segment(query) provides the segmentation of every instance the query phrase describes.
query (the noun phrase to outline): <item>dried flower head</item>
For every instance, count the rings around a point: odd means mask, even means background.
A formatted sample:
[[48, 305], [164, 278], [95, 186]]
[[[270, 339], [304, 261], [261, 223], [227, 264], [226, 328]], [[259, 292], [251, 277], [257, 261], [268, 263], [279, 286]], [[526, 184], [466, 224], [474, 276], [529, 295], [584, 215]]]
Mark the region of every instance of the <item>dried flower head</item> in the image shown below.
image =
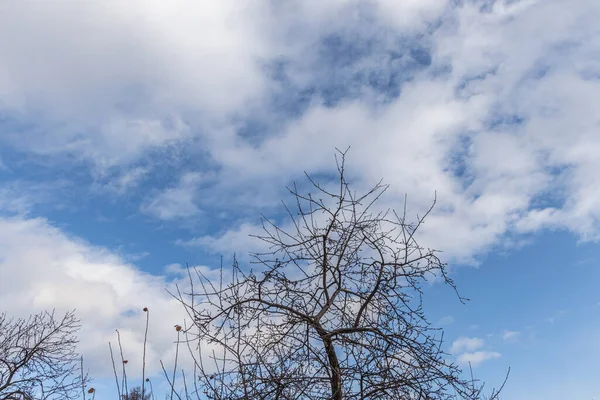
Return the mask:
[[146, 308], [145, 306], [143, 309], [144, 312], [147, 312], [148, 310], [147, 306]]
[[145, 381], [148, 382], [151, 380], [148, 378], [146, 378]]
[[89, 394], [94, 393], [95, 389], [93, 388], [89, 388], [91, 389], [87, 389], [89, 390], [87, 391]]
[[127, 364], [128, 362], [128, 360], [123, 360], [123, 364]]
[[177, 330], [178, 332], [181, 331], [182, 327], [179, 325], [175, 325], [176, 332]]

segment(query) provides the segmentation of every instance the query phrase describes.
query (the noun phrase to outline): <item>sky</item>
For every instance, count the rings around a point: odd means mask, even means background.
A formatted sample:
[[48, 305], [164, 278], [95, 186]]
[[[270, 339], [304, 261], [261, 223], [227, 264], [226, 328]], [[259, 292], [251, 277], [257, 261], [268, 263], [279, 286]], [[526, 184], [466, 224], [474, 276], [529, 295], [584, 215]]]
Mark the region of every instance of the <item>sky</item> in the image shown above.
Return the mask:
[[151, 312], [148, 360], [150, 374], [159, 375], [161, 360], [173, 360], [174, 325], [183, 321], [182, 308], [164, 290], [184, 281], [184, 264], [212, 270], [236, 253], [244, 263], [248, 252], [261, 246], [248, 235], [259, 231], [261, 214], [283, 222], [281, 199], [288, 200], [285, 185], [303, 181], [305, 171], [325, 181], [334, 177], [336, 148], [347, 149], [347, 174], [354, 188], [362, 191], [382, 179], [391, 186], [379, 206], [402, 209], [406, 193], [409, 213], [422, 215], [436, 196], [437, 205], [420, 232], [420, 243], [440, 250], [467, 304], [461, 304], [451, 290], [433, 281], [427, 288], [425, 302], [431, 322], [445, 330], [445, 348], [460, 366], [473, 365], [474, 373], [491, 387], [500, 385], [511, 367], [503, 399], [600, 399], [600, 146], [600, 3], [596, 0], [327, 0], [114, 1], [46, 2], [8, 0], [0, 3], [0, 310], [17, 317], [45, 309], [75, 309], [82, 322], [79, 347], [99, 389], [97, 399], [110, 398], [112, 369], [107, 347], [119, 328], [131, 365], [130, 379], [135, 379], [143, 338], [144, 306]]

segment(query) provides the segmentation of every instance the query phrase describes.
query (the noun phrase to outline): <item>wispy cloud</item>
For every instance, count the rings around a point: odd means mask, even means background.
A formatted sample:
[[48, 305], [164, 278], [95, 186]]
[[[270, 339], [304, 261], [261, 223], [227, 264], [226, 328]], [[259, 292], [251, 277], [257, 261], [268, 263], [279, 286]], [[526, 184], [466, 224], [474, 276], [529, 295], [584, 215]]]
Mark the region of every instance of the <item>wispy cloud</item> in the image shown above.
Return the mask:
[[501, 354], [497, 352], [489, 351], [478, 351], [474, 352], [469, 352], [461, 354], [457, 359], [458, 364], [463, 366], [469, 364], [474, 367], [479, 365], [485, 361], [500, 358]]
[[484, 350], [480, 350], [485, 346], [485, 342], [483, 339], [476, 337], [466, 337], [462, 336], [455, 340], [452, 344], [450, 351], [450, 353], [456, 356], [457, 363], [460, 365], [467, 365], [469, 364], [474, 367], [479, 365], [485, 361], [501, 357], [500, 353], [494, 351]]
[[521, 332], [519, 331], [515, 331], [505, 330], [502, 336], [503, 340], [506, 341], [512, 341], [516, 340], [521, 336]]
[[188, 173], [183, 176], [175, 186], [169, 187], [149, 198], [141, 207], [142, 212], [152, 215], [162, 220], [171, 220], [186, 217], [191, 217], [197, 215], [200, 211], [195, 201], [198, 183], [201, 181], [201, 175], [197, 173]]
[[483, 339], [475, 337], [460, 337], [453, 342], [450, 351], [453, 355], [465, 351], [473, 351], [478, 349], [484, 346], [485, 342]]
[[565, 310], [558, 310], [555, 314], [550, 317], [546, 318], [546, 321], [551, 324], [553, 324], [564, 317], [567, 313], [567, 311]]
[[450, 315], [448, 315], [443, 317], [437, 322], [438, 327], [439, 326], [449, 325], [451, 324], [455, 321], [454, 317]]
[[141, 167], [132, 167], [117, 175], [110, 175], [106, 177], [102, 177], [99, 179], [98, 186], [99, 190], [115, 194], [121, 196], [131, 192], [131, 190], [139, 186], [142, 181], [148, 177], [150, 171], [149, 168]]

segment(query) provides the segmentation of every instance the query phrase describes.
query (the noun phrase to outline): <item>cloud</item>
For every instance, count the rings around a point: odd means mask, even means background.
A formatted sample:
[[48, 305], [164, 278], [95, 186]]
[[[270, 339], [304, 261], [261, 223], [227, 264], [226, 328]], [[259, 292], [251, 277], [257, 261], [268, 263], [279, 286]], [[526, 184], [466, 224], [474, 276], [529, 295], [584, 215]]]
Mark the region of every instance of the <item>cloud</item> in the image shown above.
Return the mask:
[[455, 320], [453, 316], [449, 315], [442, 317], [436, 324], [440, 326], [452, 324]]
[[457, 363], [463, 366], [469, 364], [474, 367], [487, 360], [493, 359], [501, 357], [501, 354], [497, 352], [486, 350], [479, 350], [485, 346], [485, 342], [483, 339], [475, 337], [466, 337], [462, 336], [455, 340], [452, 344], [450, 351], [450, 353], [456, 356]]
[[488, 360], [500, 358], [501, 354], [497, 352], [487, 351], [477, 351], [475, 352], [470, 352], [461, 354], [457, 359], [458, 365], [465, 365], [469, 364], [474, 367], [477, 366], [483, 362]]
[[[44, 4], [28, 7], [15, 3], [4, 7], [0, 20], [0, 106], [6, 119], [12, 126], [3, 137], [4, 142], [22, 151], [40, 155], [69, 156], [90, 161], [98, 168], [131, 163], [148, 152], [166, 146], [188, 144], [193, 137], [202, 137], [210, 147], [235, 144], [236, 140], [223, 127], [231, 117], [246, 114], [251, 102], [264, 103], [273, 85], [263, 68], [274, 60], [293, 58], [298, 61], [319, 38], [317, 31], [333, 23], [340, 29], [347, 26], [339, 14], [353, 15], [356, 5], [346, 1], [333, 2], [326, 6], [319, 2], [288, 3], [278, 6], [265, 1], [241, 6], [233, 0], [210, 4], [178, 0], [167, 5], [137, 1], [120, 4], [81, 3], [76, 5]], [[363, 9], [366, 13], [373, 6], [376, 14], [402, 26], [422, 27], [427, 20], [435, 17], [442, 4], [438, 1], [408, 3], [399, 9], [386, 1], [378, 1]], [[292, 32], [299, 38], [295, 45], [286, 40]], [[312, 24], [315, 29], [298, 29], [300, 25]]]
[[233, 7], [234, 1], [209, 4], [177, 1], [168, 5], [135, 1], [121, 4], [80, 3], [76, 5], [44, 4], [29, 7], [16, 3], [4, 7], [0, 22], [0, 93], [2, 111], [19, 122], [29, 117], [33, 122], [26, 135], [8, 133], [3, 138], [17, 148], [38, 154], [60, 155], [68, 152], [102, 166], [130, 162], [149, 149], [186, 139], [189, 133], [182, 119], [184, 109], [191, 108], [215, 120], [243, 105], [251, 96], [260, 95], [263, 80], [257, 61], [263, 50], [247, 17], [253, 10]]
[[554, 315], [545, 319], [547, 322], [553, 324], [558, 321], [562, 319], [567, 313], [567, 311], [565, 310], [558, 310]]
[[18, 190], [16, 194], [14, 187], [6, 187], [0, 188], [0, 209], [3, 213], [16, 214], [24, 214], [31, 208], [31, 204], [32, 200], [27, 195]]
[[38, 181], [14, 179], [9, 179], [0, 186], [0, 215], [27, 215], [37, 208], [43, 205], [47, 209], [60, 209], [63, 205], [56, 202], [59, 190], [68, 190], [73, 186], [68, 180], [62, 179], [57, 179]]
[[171, 220], [186, 217], [191, 217], [196, 215], [201, 212], [195, 202], [195, 194], [197, 190], [197, 185], [202, 181], [202, 176], [197, 173], [186, 173], [180, 180], [176, 186], [170, 187], [148, 199], [141, 207], [141, 211], [151, 215], [162, 220]]
[[131, 190], [139, 186], [142, 181], [148, 178], [149, 168], [141, 167], [132, 167], [134, 168], [127, 169], [123, 172], [115, 174], [110, 174], [107, 176], [98, 176], [96, 186], [99, 191], [106, 192], [120, 196], [131, 192]]
[[484, 346], [485, 342], [483, 339], [475, 337], [469, 338], [471, 337], [460, 337], [455, 340], [452, 344], [450, 351], [453, 355], [465, 351], [473, 351], [478, 349]]
[[[278, 135], [265, 135], [252, 143], [240, 139], [221, 148], [222, 140], [211, 155], [220, 167], [216, 192], [223, 190], [233, 199], [241, 196], [258, 209], [276, 194], [271, 190], [257, 190], [302, 177], [302, 171], [331, 174], [333, 148], [351, 146], [348, 171], [356, 185], [365, 188], [382, 177], [391, 185], [386, 205], [399, 208], [404, 193], [409, 193], [409, 210], [413, 215], [422, 212], [438, 192], [437, 208], [420, 232], [423, 244], [444, 250], [447, 259], [460, 262], [475, 262], [475, 256], [498, 246], [508, 234], [517, 236], [547, 229], [569, 229], [584, 240], [596, 240], [600, 231], [600, 197], [594, 171], [600, 168], [596, 155], [600, 150], [596, 132], [599, 127], [590, 106], [600, 100], [596, 87], [600, 81], [594, 77], [597, 61], [594, 55], [600, 47], [590, 15], [598, 15], [599, 6], [591, 2], [563, 10], [564, 2], [497, 2], [485, 8], [469, 3], [450, 9], [433, 7], [444, 23], [419, 42], [411, 41], [406, 25], [395, 25], [384, 18], [354, 26], [340, 22], [326, 30], [328, 51], [341, 51], [335, 62], [315, 48], [301, 54], [289, 53], [282, 68], [287, 80], [294, 85], [314, 88], [313, 100], [302, 114], [284, 123]], [[394, 53], [393, 38], [403, 37], [416, 48], [427, 43], [430, 65], [407, 68], [411, 72], [395, 83], [391, 81], [385, 90], [363, 78], [371, 74], [391, 76], [396, 72], [393, 62], [382, 67], [380, 61]], [[298, 42], [311, 43], [317, 39], [301, 35], [295, 37]], [[342, 79], [341, 88], [331, 87], [332, 79]], [[397, 94], [389, 95], [389, 85], [397, 85]], [[323, 71], [341, 71], [330, 79]], [[227, 191], [239, 184], [239, 191]], [[387, 99], [380, 103], [378, 93]], [[542, 16], [553, 23], [542, 22]]]
[[177, 241], [177, 244], [188, 247], [201, 247], [218, 254], [226, 254], [238, 250], [242, 250], [244, 254], [239, 254], [243, 257], [249, 252], [263, 252], [268, 250], [269, 244], [250, 236], [260, 234], [262, 229], [259, 225], [247, 223], [243, 223], [235, 229], [228, 230], [219, 236], [211, 235], [199, 236], [185, 241], [181, 240]]
[[[14, 4], [4, 10], [0, 45], [1, 107], [10, 126], [2, 140], [18, 151], [40, 155], [88, 160], [98, 169], [123, 168], [105, 184], [121, 194], [133, 188], [142, 168], [149, 183], [174, 151], [181, 164], [193, 159], [216, 174], [204, 193], [188, 187], [148, 188], [142, 210], [160, 219], [170, 220], [221, 207], [243, 209], [244, 215], [273, 208], [282, 194], [276, 189], [302, 176], [303, 171], [331, 174], [333, 148], [352, 146], [349, 171], [362, 188], [384, 177], [392, 186], [388, 205], [396, 206], [407, 192], [413, 215], [429, 205], [436, 190], [439, 206], [422, 230], [424, 244], [445, 250], [448, 259], [471, 263], [507, 235], [532, 233], [542, 229], [569, 229], [585, 240], [598, 239], [600, 215], [596, 179], [600, 146], [592, 105], [597, 103], [598, 67], [595, 55], [600, 47], [594, 18], [600, 7], [589, 0], [569, 9], [560, 1], [497, 2], [485, 7], [467, 2], [453, 7], [440, 0], [401, 3], [380, 0], [364, 5], [352, 2], [255, 3], [242, 11], [230, 1], [209, 5], [181, 1], [170, 4], [78, 5], [76, 11], [55, 4], [29, 8]], [[173, 172], [182, 182], [190, 171], [175, 168]], [[147, 166], [136, 165], [152, 154]], [[48, 60], [36, 63], [31, 54]]]
[[516, 340], [520, 337], [521, 333], [522, 332], [516, 331], [505, 330], [503, 334], [503, 340], [506, 341], [512, 341]]
[[94, 377], [110, 376], [111, 370], [107, 342], [115, 342], [115, 328], [120, 330], [127, 356], [131, 361], [131, 374], [136, 375], [140, 369], [144, 319], [143, 307], [149, 307], [151, 313], [148, 351], [149, 373], [159, 372], [158, 359], [171, 360], [173, 349], [171, 344], [174, 338], [173, 324], [182, 323], [185, 313], [174, 299], [164, 291], [168, 284], [164, 277], [146, 274], [107, 249], [90, 245], [78, 238], [69, 236], [42, 218], [0, 218], [0, 302], [5, 312], [12, 316], [25, 316], [39, 311], [56, 309], [58, 313], [75, 308], [77, 317], [81, 319], [83, 326], [78, 335], [80, 339], [79, 351], [84, 354]]

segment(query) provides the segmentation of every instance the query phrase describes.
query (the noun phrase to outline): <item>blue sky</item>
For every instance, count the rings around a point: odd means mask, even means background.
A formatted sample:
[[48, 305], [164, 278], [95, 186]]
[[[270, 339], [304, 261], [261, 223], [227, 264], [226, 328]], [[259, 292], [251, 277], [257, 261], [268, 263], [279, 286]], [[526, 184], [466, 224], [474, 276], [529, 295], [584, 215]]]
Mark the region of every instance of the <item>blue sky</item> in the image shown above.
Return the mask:
[[381, 206], [401, 208], [405, 193], [413, 216], [428, 208], [436, 192], [438, 205], [422, 230], [421, 243], [442, 250], [463, 295], [473, 300], [462, 306], [448, 289], [433, 283], [427, 290], [426, 304], [431, 320], [446, 330], [447, 349], [459, 363], [472, 361], [476, 374], [494, 385], [500, 383], [509, 365], [513, 369], [505, 391], [505, 399], [599, 399], [600, 393], [600, 299], [600, 246], [600, 122], [596, 106], [600, 101], [600, 3], [593, 0], [444, 1], [440, 0], [288, 1], [132, 2], [3, 2], [0, 11], [0, 309], [19, 316], [39, 309], [76, 307], [83, 324], [80, 346], [100, 387], [111, 372], [105, 344], [119, 327], [134, 360], [142, 347], [142, 307], [149, 306], [153, 314], [149, 365], [157, 373], [160, 359], [171, 360], [172, 327], [184, 317], [163, 289], [181, 281], [180, 264], [216, 268], [220, 255], [245, 254], [258, 246], [248, 235], [257, 231], [261, 213], [283, 221], [280, 205], [286, 185], [303, 179], [304, 170], [327, 180], [335, 170], [335, 148], [348, 148], [348, 174], [358, 191], [382, 179], [391, 186]]

